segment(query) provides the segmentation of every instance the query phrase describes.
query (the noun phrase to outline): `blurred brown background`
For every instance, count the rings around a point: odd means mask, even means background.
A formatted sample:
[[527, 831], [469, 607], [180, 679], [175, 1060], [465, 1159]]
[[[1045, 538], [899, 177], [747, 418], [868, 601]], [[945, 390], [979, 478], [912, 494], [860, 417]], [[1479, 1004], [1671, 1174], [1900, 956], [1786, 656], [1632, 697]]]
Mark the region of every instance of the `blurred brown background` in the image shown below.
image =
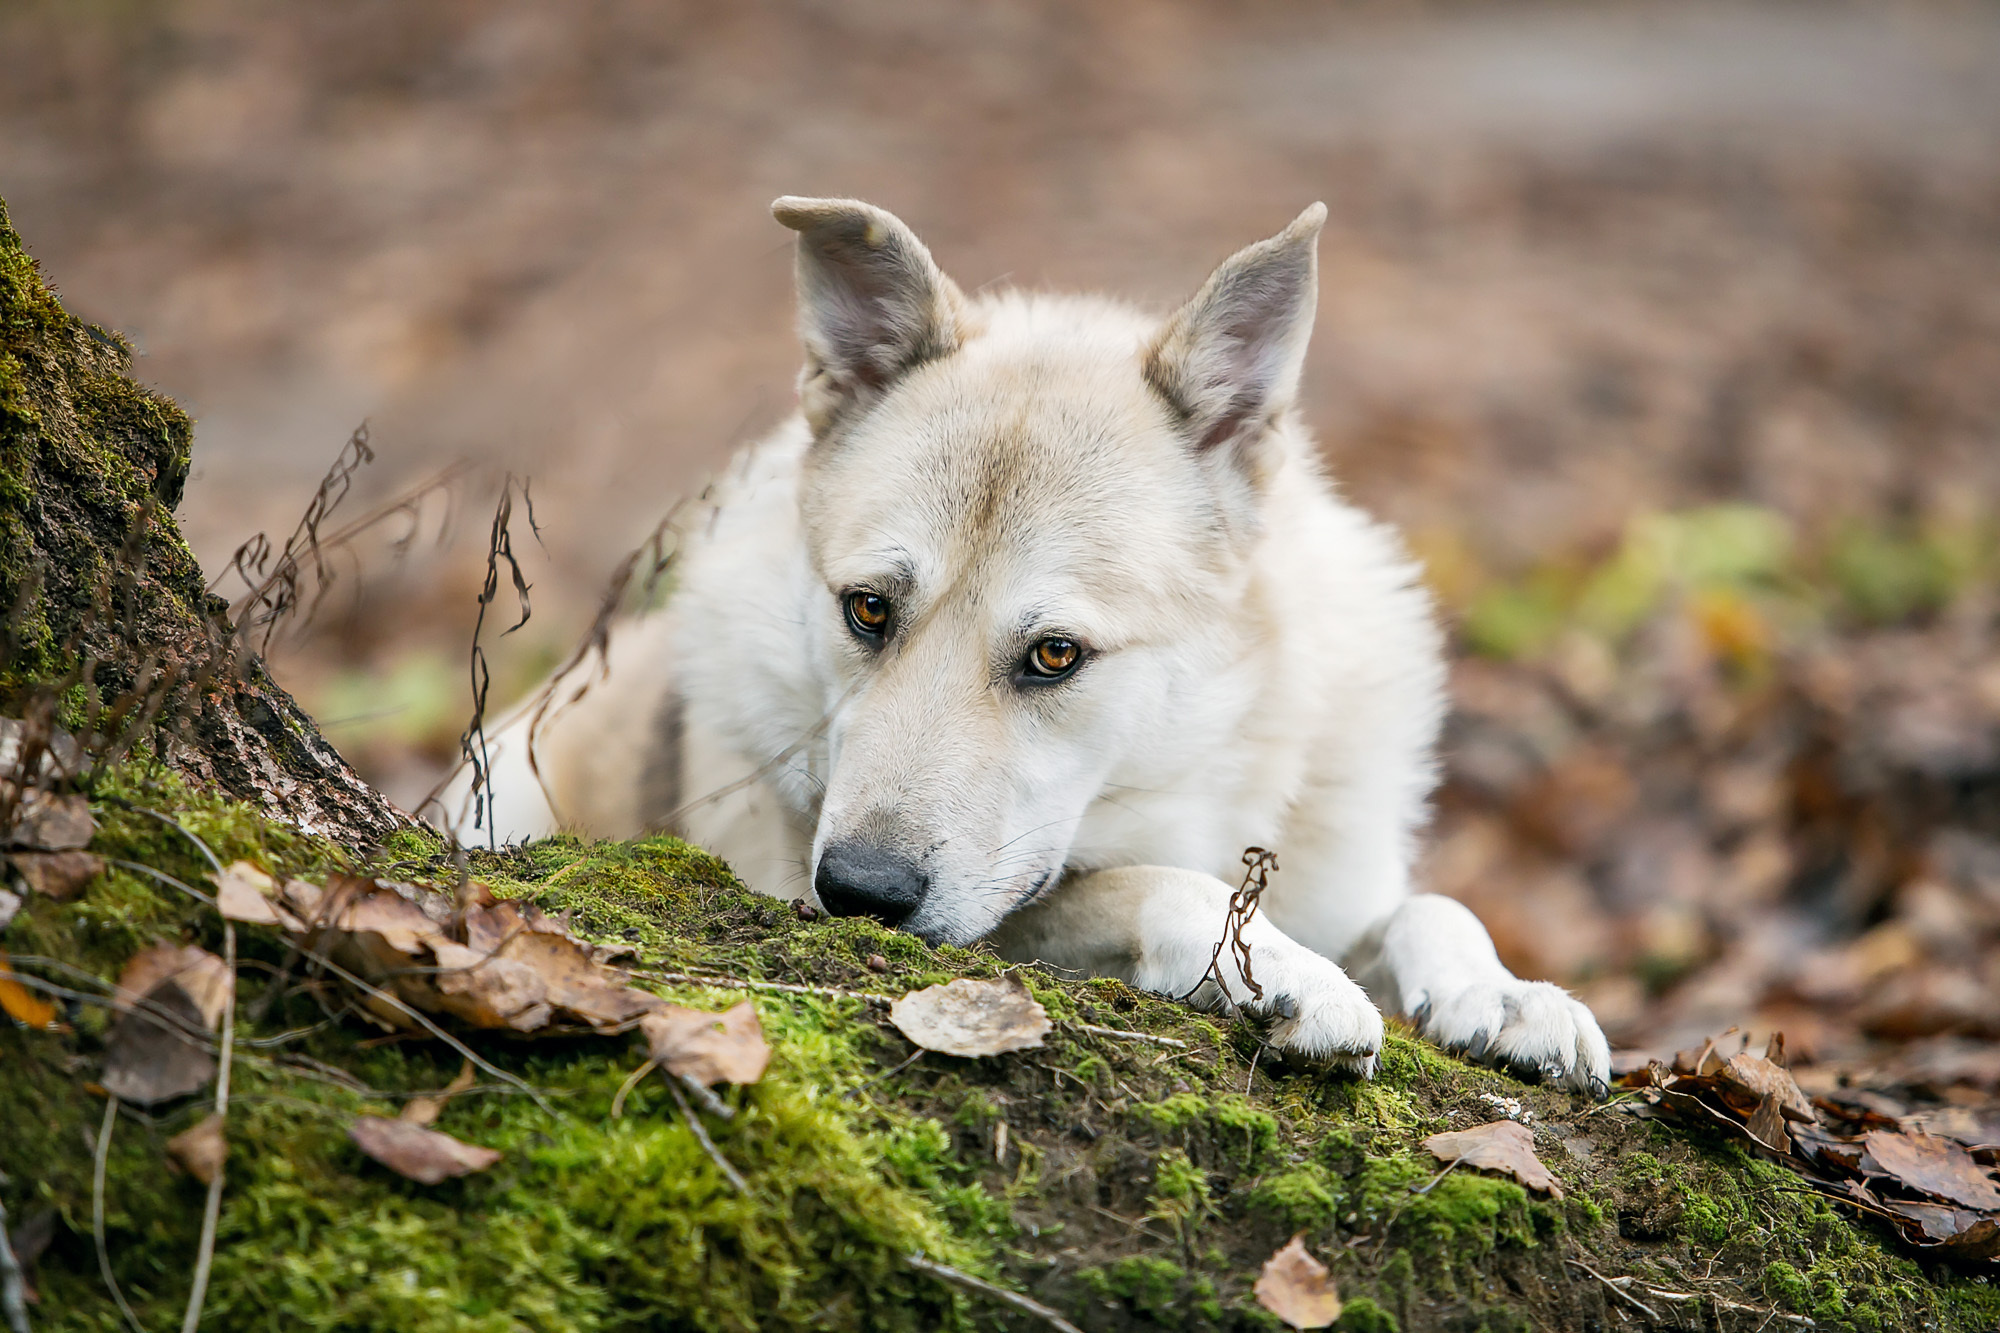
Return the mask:
[[[141, 372], [200, 421], [183, 526], [211, 571], [253, 530], [287, 531], [340, 442], [365, 417], [382, 458], [361, 476], [356, 513], [463, 455], [487, 468], [399, 563], [379, 543], [352, 551], [320, 619], [281, 650], [280, 673], [378, 782], [410, 801], [449, 755], [466, 710], [463, 662], [494, 476], [531, 474], [545, 548], [528, 550], [537, 616], [498, 656], [501, 693], [530, 681], [582, 628], [609, 567], [739, 442], [778, 421], [791, 406], [790, 245], [765, 208], [777, 193], [861, 194], [902, 214], [961, 282], [1104, 288], [1165, 308], [1221, 258], [1321, 198], [1331, 207], [1307, 408], [1346, 487], [1411, 532], [1454, 616], [1466, 658], [1433, 874], [1486, 911], [1519, 966], [1586, 985], [1620, 1039], [1663, 1042], [1756, 1014], [1817, 1034], [1826, 1053], [2000, 1037], [2000, 667], [1993, 645], [1993, 518], [2000, 489], [2000, 10], [1988, 5], [983, 3], [638, 4], [15, 0], [0, 7], [0, 195], [74, 310], [135, 338]], [[1864, 1012], [1897, 976], [1922, 991], [1889, 1016]]]

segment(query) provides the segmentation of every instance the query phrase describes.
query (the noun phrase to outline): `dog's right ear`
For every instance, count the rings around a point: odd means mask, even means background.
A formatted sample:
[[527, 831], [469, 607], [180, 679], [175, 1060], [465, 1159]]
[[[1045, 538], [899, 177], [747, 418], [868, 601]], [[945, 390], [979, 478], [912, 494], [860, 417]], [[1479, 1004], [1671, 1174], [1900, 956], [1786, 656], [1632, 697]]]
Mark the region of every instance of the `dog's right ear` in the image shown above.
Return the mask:
[[856, 200], [786, 197], [776, 200], [771, 209], [778, 222], [800, 233], [796, 266], [800, 332], [807, 359], [800, 380], [801, 407], [816, 437], [846, 408], [879, 392], [910, 368], [956, 350], [964, 334], [965, 300], [912, 231], [892, 213]]

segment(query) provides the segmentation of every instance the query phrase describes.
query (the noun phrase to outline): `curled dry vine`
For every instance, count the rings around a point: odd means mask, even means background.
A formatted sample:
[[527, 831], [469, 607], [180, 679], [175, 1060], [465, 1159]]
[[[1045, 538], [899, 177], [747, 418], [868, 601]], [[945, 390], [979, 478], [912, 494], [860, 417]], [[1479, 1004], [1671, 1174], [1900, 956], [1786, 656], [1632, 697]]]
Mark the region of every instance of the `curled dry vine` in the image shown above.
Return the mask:
[[1185, 1002], [1204, 985], [1212, 983], [1218, 988], [1225, 1003], [1233, 1008], [1236, 1003], [1221, 969], [1221, 957], [1225, 947], [1230, 950], [1246, 988], [1254, 1002], [1263, 1002], [1265, 991], [1253, 975], [1250, 943], [1244, 938], [1244, 932], [1259, 910], [1262, 896], [1268, 886], [1268, 876], [1279, 869], [1276, 853], [1259, 847], [1248, 847], [1241, 856], [1246, 870], [1242, 884], [1231, 894], [1223, 933], [1214, 946], [1209, 964], [1199, 984], [1180, 999]]
[[540, 533], [534, 517], [530, 482], [506, 474], [491, 523], [485, 571], [469, 653], [472, 715], [459, 743], [462, 759], [473, 770], [470, 794], [474, 829], [485, 828], [490, 849], [496, 845], [490, 751], [485, 726], [491, 678], [482, 636], [488, 611], [500, 593], [500, 567], [506, 566], [519, 609], [519, 618], [502, 633], [503, 637], [525, 626], [531, 617], [530, 588], [514, 550], [512, 524], [515, 491], [518, 487], [530, 529], [540, 541]]

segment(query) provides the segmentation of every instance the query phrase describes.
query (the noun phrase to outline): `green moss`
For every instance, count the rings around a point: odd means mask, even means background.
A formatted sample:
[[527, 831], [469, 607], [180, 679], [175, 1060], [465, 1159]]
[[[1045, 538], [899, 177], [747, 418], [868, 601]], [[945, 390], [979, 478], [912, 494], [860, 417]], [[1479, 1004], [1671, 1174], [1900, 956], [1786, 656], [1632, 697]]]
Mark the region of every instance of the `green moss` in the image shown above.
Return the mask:
[[1370, 1297], [1354, 1297], [1344, 1303], [1341, 1315], [1335, 1326], [1339, 1333], [1400, 1333], [1399, 1324], [1393, 1315]]
[[1339, 1186], [1327, 1169], [1316, 1163], [1306, 1164], [1262, 1179], [1250, 1191], [1248, 1199], [1251, 1210], [1269, 1214], [1293, 1231], [1315, 1231], [1333, 1227], [1339, 1213]]
[[[1578, 1252], [1606, 1272], [1632, 1271], [1631, 1231], [1651, 1227], [1644, 1254], [1662, 1281], [1689, 1270], [1736, 1276], [1744, 1296], [1819, 1316], [1839, 1304], [1852, 1327], [1990, 1328], [1996, 1293], [1969, 1278], [1926, 1275], [1873, 1232], [1732, 1146], [1610, 1114], [1590, 1122], [1603, 1147], [1562, 1205], [1531, 1196], [1511, 1180], [1438, 1166], [1419, 1146], [1424, 1132], [1490, 1114], [1478, 1094], [1502, 1091], [1553, 1124], [1586, 1109], [1566, 1096], [1464, 1066], [1397, 1030], [1386, 1041], [1379, 1081], [1366, 1085], [1262, 1062], [1256, 1099], [1242, 1096], [1256, 1038], [1112, 983], [1070, 983], [1021, 971], [1058, 1020], [1043, 1049], [981, 1061], [928, 1056], [900, 1070], [911, 1049], [862, 994], [752, 993], [776, 1057], [763, 1084], [731, 1093], [737, 1116], [708, 1122], [718, 1148], [750, 1181], [748, 1196], [731, 1191], [656, 1082], [638, 1085], [617, 1120], [610, 1099], [641, 1057], [638, 1040], [474, 1041], [484, 1056], [546, 1091], [553, 1112], [494, 1086], [450, 1103], [438, 1127], [506, 1154], [493, 1171], [433, 1188], [406, 1183], [360, 1156], [344, 1132], [355, 1113], [392, 1114], [406, 1096], [447, 1083], [459, 1058], [436, 1042], [358, 1043], [371, 1032], [350, 1021], [321, 1026], [320, 990], [299, 991], [259, 1013], [263, 988], [285, 965], [282, 941], [243, 927], [243, 1024], [231, 1118], [233, 1159], [206, 1327], [265, 1328], [272, 1309], [307, 1327], [430, 1333], [448, 1329], [1005, 1328], [999, 1309], [909, 1270], [902, 1256], [918, 1251], [1037, 1295], [1086, 1327], [1275, 1328], [1249, 1292], [1263, 1261], [1295, 1232], [1335, 1270], [1351, 1329], [1510, 1328], [1528, 1314], [1554, 1327]], [[788, 904], [746, 895], [713, 859], [667, 838], [623, 845], [558, 840], [472, 861], [496, 889], [569, 911], [580, 929], [682, 972], [888, 993], [1004, 966], [983, 951], [932, 950], [866, 922], [801, 920]], [[110, 1316], [87, 1232], [100, 1010], [75, 1005], [67, 1035], [0, 1031], [0, 1195], [16, 1218], [55, 1207], [60, 1238], [43, 1260], [40, 1329], [106, 1328]], [[200, 885], [206, 864], [188, 838], [138, 808], [167, 811], [226, 859], [244, 856], [280, 874], [320, 875], [347, 863], [339, 851], [135, 765], [100, 790], [98, 851]], [[185, 1104], [121, 1122], [111, 1150], [108, 1237], [115, 1268], [149, 1328], [174, 1325], [199, 1220], [199, 1190], [164, 1167], [159, 1144], [203, 1111]], [[10, 952], [61, 961], [88, 992], [154, 935], [217, 943], [217, 925], [192, 899], [140, 873], [115, 867], [68, 906], [34, 899], [5, 939]], [[449, 883], [453, 871], [428, 839], [414, 834], [386, 847], [377, 866], [403, 878]], [[680, 1001], [715, 1008], [743, 999], [743, 989], [692, 983], [664, 988]], [[1079, 1023], [1173, 1035], [1185, 1049], [1085, 1034]]]

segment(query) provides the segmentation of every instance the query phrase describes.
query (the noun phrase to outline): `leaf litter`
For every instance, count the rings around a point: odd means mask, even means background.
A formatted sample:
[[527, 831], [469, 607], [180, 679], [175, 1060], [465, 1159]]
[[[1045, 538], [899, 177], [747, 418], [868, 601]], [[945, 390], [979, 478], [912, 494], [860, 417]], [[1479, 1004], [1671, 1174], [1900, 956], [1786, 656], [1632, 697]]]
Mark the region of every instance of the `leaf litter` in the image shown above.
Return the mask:
[[156, 943], [133, 957], [120, 975], [113, 998], [120, 1015], [107, 1034], [102, 1085], [116, 1099], [149, 1106], [200, 1091], [215, 1076], [218, 1065], [207, 1036], [218, 1028], [234, 994], [234, 976], [221, 958], [198, 947]]
[[226, 1159], [228, 1150], [225, 1128], [225, 1117], [219, 1113], [211, 1113], [189, 1129], [169, 1139], [165, 1146], [170, 1158], [205, 1187], [218, 1176]]
[[502, 1158], [500, 1151], [466, 1143], [447, 1134], [405, 1120], [362, 1115], [349, 1127], [350, 1138], [371, 1158], [405, 1177], [427, 1185], [437, 1185], [446, 1179], [487, 1170]]
[[1302, 1234], [1296, 1235], [1266, 1261], [1252, 1290], [1256, 1301], [1290, 1327], [1301, 1330], [1329, 1328], [1341, 1314], [1342, 1304], [1327, 1269], [1304, 1248]]
[[891, 1004], [890, 1020], [907, 1039], [925, 1050], [964, 1057], [983, 1057], [1040, 1047], [1052, 1024], [1046, 1011], [1018, 978], [1010, 974], [993, 980], [963, 978], [907, 994]]
[[[1907, 1245], [1969, 1262], [2000, 1262], [2000, 1179], [1992, 1168], [2000, 1159], [2000, 1147], [1927, 1132], [1924, 1117], [1897, 1118], [1872, 1109], [1864, 1099], [1808, 1098], [1786, 1066], [1782, 1035], [1774, 1035], [1761, 1058], [1743, 1051], [1724, 1057], [1716, 1049], [1721, 1037], [1711, 1039], [1695, 1052], [1679, 1051], [1671, 1064], [1655, 1060], [1621, 1078], [1621, 1086], [1638, 1092], [1644, 1114], [1719, 1127], [1747, 1138], [1761, 1151], [1797, 1173], [1809, 1186], [1834, 1200], [1891, 1223]], [[1986, 1125], [1976, 1117], [1962, 1117], [1966, 1131], [1982, 1136]]]
[[1435, 1134], [1424, 1140], [1424, 1145], [1435, 1157], [1449, 1165], [1460, 1163], [1509, 1175], [1527, 1187], [1544, 1192], [1556, 1200], [1565, 1197], [1560, 1183], [1535, 1154], [1532, 1131], [1517, 1121], [1504, 1119], [1463, 1130]]

